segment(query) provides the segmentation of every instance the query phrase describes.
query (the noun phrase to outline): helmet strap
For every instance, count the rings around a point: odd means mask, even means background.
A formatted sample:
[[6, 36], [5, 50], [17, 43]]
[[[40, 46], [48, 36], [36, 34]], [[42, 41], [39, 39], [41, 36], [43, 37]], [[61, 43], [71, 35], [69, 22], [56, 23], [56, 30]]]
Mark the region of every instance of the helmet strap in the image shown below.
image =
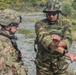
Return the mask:
[[16, 34], [11, 31], [12, 25], [9, 31], [10, 33], [10, 35], [13, 35]]

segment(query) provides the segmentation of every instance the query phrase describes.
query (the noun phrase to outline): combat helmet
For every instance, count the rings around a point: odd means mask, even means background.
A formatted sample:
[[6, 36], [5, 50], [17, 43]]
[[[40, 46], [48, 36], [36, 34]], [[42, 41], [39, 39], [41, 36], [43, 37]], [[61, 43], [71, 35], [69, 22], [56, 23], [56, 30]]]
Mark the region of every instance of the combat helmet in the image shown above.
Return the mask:
[[5, 26], [7, 26], [11, 23], [17, 23], [17, 24], [21, 23], [21, 16], [15, 13], [16, 12], [11, 12], [13, 10], [8, 11], [10, 12], [7, 11], [6, 12], [4, 11], [0, 12], [0, 25]]
[[46, 3], [46, 7], [43, 11], [44, 13], [53, 11], [57, 11], [61, 12], [61, 3], [57, 0], [48, 0]]

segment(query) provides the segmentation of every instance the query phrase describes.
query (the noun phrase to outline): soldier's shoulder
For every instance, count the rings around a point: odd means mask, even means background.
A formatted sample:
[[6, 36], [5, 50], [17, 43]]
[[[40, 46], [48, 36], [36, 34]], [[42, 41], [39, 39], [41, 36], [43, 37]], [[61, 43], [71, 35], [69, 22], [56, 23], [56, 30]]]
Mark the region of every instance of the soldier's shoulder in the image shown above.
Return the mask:
[[3, 43], [7, 43], [7, 44], [11, 42], [9, 38], [2, 35], [0, 35], [0, 42]]
[[5, 55], [7, 51], [8, 53], [11, 47], [12, 49], [12, 47], [11, 43], [9, 39], [1, 35], [0, 36], [0, 50], [3, 54], [5, 57], [4, 53]]
[[41, 25], [45, 25], [46, 22], [47, 24], [47, 19], [42, 19], [44, 20], [41, 20], [35, 23], [37, 24], [34, 25], [38, 26]]

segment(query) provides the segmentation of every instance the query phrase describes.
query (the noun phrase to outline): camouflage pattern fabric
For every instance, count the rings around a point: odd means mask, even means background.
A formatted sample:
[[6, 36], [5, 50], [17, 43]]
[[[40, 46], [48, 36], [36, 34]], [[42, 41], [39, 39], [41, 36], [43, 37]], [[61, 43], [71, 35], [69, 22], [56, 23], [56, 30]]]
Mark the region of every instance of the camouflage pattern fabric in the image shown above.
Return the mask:
[[11, 23], [18, 23], [19, 25], [20, 21], [20, 16], [21, 15], [15, 14], [15, 12], [10, 12], [13, 10], [11, 10], [6, 12], [4, 11], [0, 12], [0, 25], [6, 26], [10, 24]]
[[68, 75], [66, 69], [68, 68], [68, 64], [65, 59], [65, 58], [66, 57], [61, 54], [53, 50], [48, 48], [51, 43], [52, 42], [51, 37], [52, 34], [56, 34], [60, 36], [62, 40], [66, 42], [67, 46], [66, 49], [69, 49], [72, 43], [71, 31], [69, 27], [69, 24], [65, 24], [65, 25], [61, 23], [63, 22], [58, 21], [56, 24], [50, 25], [49, 21], [46, 19], [45, 19], [41, 21], [36, 23], [35, 28], [36, 33], [37, 37], [36, 42], [37, 40], [38, 47], [38, 51], [35, 62], [36, 64], [37, 71], [37, 75]]
[[[10, 40], [9, 38], [8, 40], [8, 38], [1, 35], [0, 36], [0, 75], [26, 75], [27, 70], [25, 65], [22, 64], [22, 60], [21, 62], [17, 62], [18, 53], [17, 52], [12, 45], [12, 44]], [[0, 31], [0, 33], [5, 33], [2, 31]]]
[[61, 11], [62, 9], [61, 2], [57, 0], [48, 0], [46, 3], [46, 7], [43, 12], [47, 12], [54, 11]]

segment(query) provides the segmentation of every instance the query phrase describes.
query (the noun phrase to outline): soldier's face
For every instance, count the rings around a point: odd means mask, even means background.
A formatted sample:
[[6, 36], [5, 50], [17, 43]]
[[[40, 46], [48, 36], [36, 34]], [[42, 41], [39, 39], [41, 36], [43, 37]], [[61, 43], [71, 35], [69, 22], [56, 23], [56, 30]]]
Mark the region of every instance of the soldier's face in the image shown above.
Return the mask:
[[47, 18], [51, 21], [49, 22], [53, 22], [57, 20], [59, 13], [55, 12], [49, 12], [51, 13], [47, 13]]
[[11, 27], [11, 31], [14, 35], [18, 29], [18, 26], [13, 26]]

